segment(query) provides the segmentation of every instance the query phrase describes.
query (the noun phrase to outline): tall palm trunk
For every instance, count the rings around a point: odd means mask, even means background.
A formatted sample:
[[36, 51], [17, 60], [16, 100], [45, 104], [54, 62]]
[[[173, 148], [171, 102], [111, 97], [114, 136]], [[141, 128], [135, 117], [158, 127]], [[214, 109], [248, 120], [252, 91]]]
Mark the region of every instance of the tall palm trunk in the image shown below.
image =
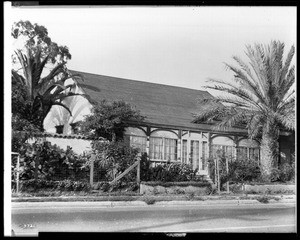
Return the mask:
[[274, 122], [274, 120], [269, 120], [271, 121], [267, 121], [265, 128], [262, 135], [261, 146], [261, 162], [262, 178], [266, 181], [270, 181], [271, 179], [270, 177], [272, 170], [273, 167], [277, 166], [278, 161], [279, 149], [279, 131], [278, 127]]

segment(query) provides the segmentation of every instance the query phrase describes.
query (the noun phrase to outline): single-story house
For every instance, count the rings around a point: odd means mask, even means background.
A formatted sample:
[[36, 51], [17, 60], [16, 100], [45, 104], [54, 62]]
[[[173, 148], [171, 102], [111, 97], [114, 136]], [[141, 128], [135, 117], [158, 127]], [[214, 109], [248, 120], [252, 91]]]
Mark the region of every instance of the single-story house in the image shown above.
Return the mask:
[[[199, 124], [193, 123], [194, 118], [194, 114], [204, 109], [198, 102], [199, 99], [213, 97], [209, 92], [192, 89], [126, 79], [81, 72], [71, 71], [73, 73], [80, 73], [84, 78], [84, 82], [80, 82], [78, 92], [88, 94], [93, 101], [99, 102], [104, 99], [110, 101], [119, 100], [123, 100], [140, 111], [147, 118], [139, 125], [133, 123], [126, 129], [125, 136], [129, 140], [131, 145], [140, 148], [141, 152], [146, 152], [151, 162], [157, 163], [166, 162], [176, 162], [191, 163], [194, 169], [198, 168], [198, 174], [203, 175], [208, 175], [208, 168], [207, 159], [216, 152], [217, 149], [223, 149], [227, 155], [235, 157], [248, 157], [256, 161], [260, 160], [260, 146], [258, 142], [247, 139], [247, 130], [242, 128], [231, 128], [225, 131], [215, 131], [212, 124]], [[89, 114], [92, 105], [89, 101], [77, 95], [69, 104], [74, 115], [72, 116], [62, 108], [53, 108], [48, 116], [45, 120], [45, 127], [46, 131], [51, 133], [73, 134], [75, 130], [76, 121], [82, 120], [84, 115]], [[280, 141], [281, 163], [290, 161], [294, 146], [294, 140], [291, 134], [282, 131]]]

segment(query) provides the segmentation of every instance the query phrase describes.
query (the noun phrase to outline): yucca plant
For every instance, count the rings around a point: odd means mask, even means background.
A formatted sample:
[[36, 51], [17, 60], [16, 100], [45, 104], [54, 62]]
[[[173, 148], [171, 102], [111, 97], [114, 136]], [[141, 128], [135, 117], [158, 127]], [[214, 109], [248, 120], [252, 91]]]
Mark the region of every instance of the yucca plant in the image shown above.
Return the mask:
[[25, 47], [25, 54], [20, 49], [15, 52], [22, 67], [23, 75], [12, 69], [12, 74], [13, 82], [24, 86], [26, 100], [30, 103], [30, 108], [26, 110], [30, 120], [31, 119], [38, 123], [39, 128], [43, 131], [43, 122], [53, 105], [58, 105], [64, 108], [72, 115], [69, 107], [64, 104], [63, 100], [69, 97], [79, 95], [88, 98], [88, 96], [84, 94], [74, 93], [76, 86], [76, 82], [65, 86], [65, 81], [71, 78], [74, 80], [79, 78], [83, 80], [80, 74], [70, 74], [66, 67], [64, 62], [56, 64], [46, 77], [42, 77], [43, 70], [48, 61], [49, 55], [42, 59], [41, 56], [42, 51], [41, 48], [37, 47], [34, 53], [27, 47]]
[[238, 127], [245, 126], [248, 130], [248, 135], [251, 139], [255, 138], [259, 140], [261, 144], [261, 159], [262, 175], [265, 180], [269, 181], [271, 172], [278, 158], [279, 148], [279, 134], [281, 129], [291, 130], [295, 130], [295, 97], [293, 88], [295, 81], [295, 66], [290, 66], [294, 55], [295, 49], [293, 45], [288, 53], [285, 62], [283, 58], [285, 44], [279, 41], [272, 41], [269, 45], [256, 44], [246, 46], [246, 54], [249, 60], [247, 64], [238, 57], [234, 56], [233, 58], [237, 64], [237, 67], [230, 64], [225, 64], [229, 70], [233, 72], [235, 82], [232, 83], [220, 80], [208, 79], [213, 85], [206, 86], [206, 88], [220, 91], [227, 94], [211, 99], [203, 99], [201, 103], [209, 103], [210, 107], [195, 115], [195, 122], [215, 122], [215, 129], [225, 129], [229, 127]]

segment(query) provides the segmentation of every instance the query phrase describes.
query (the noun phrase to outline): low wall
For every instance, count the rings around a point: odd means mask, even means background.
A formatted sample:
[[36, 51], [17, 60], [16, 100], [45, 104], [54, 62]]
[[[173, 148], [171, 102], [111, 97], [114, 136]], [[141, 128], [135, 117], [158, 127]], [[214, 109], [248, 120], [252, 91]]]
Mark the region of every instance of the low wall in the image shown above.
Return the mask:
[[247, 185], [247, 184], [243, 186], [243, 191], [247, 193], [252, 193], [250, 192], [257, 193], [291, 193], [295, 194], [296, 192], [296, 187], [295, 185], [279, 184], [260, 185]]
[[196, 195], [205, 195], [207, 192], [207, 188], [212, 186], [208, 183], [195, 183], [191, 182], [169, 183], [152, 183], [154, 182], [149, 183], [145, 182], [141, 182], [140, 185], [140, 194], [152, 195], [159, 194], [179, 194], [192, 193]]

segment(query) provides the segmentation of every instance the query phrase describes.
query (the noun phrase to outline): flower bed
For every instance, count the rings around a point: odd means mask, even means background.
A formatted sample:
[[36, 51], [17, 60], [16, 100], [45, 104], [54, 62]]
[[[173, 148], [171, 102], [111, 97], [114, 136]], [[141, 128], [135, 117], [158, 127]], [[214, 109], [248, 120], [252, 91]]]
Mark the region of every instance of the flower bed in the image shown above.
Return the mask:
[[141, 182], [140, 185], [140, 194], [152, 195], [161, 194], [183, 194], [190, 193], [198, 195], [205, 195], [209, 194], [212, 190], [213, 186], [208, 182]]
[[295, 185], [281, 184], [247, 184], [243, 186], [243, 191], [246, 193], [254, 193], [261, 194], [259, 193], [268, 194], [275, 194], [273, 193], [282, 194], [287, 193], [291, 194], [295, 194], [296, 190], [296, 186]]

